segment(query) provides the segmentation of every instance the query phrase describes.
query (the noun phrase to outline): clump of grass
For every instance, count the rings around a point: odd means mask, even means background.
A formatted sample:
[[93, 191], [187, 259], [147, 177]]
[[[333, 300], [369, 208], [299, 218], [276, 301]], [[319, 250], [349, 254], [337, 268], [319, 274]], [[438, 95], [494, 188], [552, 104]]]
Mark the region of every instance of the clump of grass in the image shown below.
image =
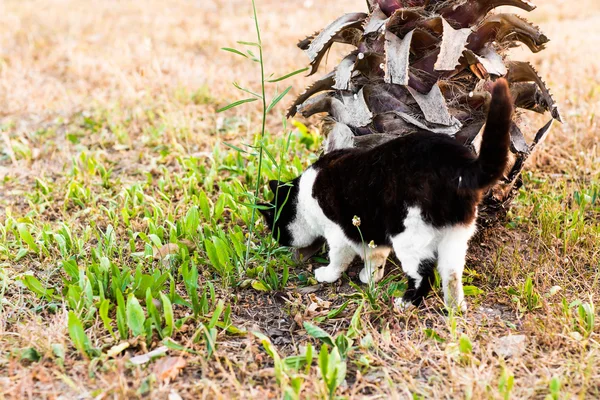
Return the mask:
[[[421, 309], [401, 314], [392, 311], [391, 298], [401, 295], [405, 287], [402, 276], [388, 275], [371, 293], [365, 285], [315, 285], [311, 271], [316, 259], [298, 268], [286, 249], [279, 248], [256, 218], [247, 271], [243, 274], [252, 209], [239, 203], [254, 204], [260, 142], [260, 116], [247, 106], [220, 122], [209, 112], [231, 95], [208, 68], [210, 104], [195, 107], [190, 96], [202, 84], [190, 79], [190, 89], [181, 100], [168, 83], [189, 64], [169, 64], [173, 73], [157, 75], [147, 68], [144, 77], [115, 60], [94, 70], [94, 98], [108, 98], [90, 104], [84, 76], [72, 69], [55, 71], [61, 63], [42, 64], [61, 56], [61, 34], [87, 23], [77, 9], [39, 8], [18, 1], [8, 8], [19, 17], [2, 20], [10, 27], [16, 20], [28, 26], [28, 38], [48, 37], [35, 22], [35, 15], [43, 16], [55, 39], [51, 47], [9, 46], [3, 78], [9, 88], [21, 56], [25, 71], [46, 71], [63, 76], [71, 104], [56, 99], [48, 88], [56, 79], [36, 80], [36, 72], [20, 84], [40, 85], [34, 98], [18, 99], [32, 90], [9, 91], [0, 127], [11, 143], [0, 152], [0, 396], [65, 397], [227, 397], [346, 398], [403, 396], [417, 398], [463, 397], [478, 398], [598, 398], [597, 250], [599, 245], [596, 152], [593, 148], [597, 90], [581, 93], [571, 73], [564, 89], [574, 103], [566, 104], [570, 122], [549, 138], [547, 157], [532, 160], [538, 167], [524, 178], [527, 189], [521, 192], [504, 229], [499, 227], [483, 249], [474, 241], [467, 279], [477, 300], [466, 315], [440, 316], [434, 296]], [[296, 120], [283, 127], [272, 108], [263, 138], [262, 183], [267, 179], [290, 180], [315, 160], [320, 138], [316, 131]], [[143, 13], [120, 12], [137, 4], [116, 4], [98, 31], [110, 38], [115, 25], [160, 9], [145, 3]], [[527, 337], [524, 353], [504, 360], [493, 352], [498, 338], [518, 334]], [[216, 43], [240, 34], [229, 29], [230, 22], [244, 27], [242, 16], [233, 13], [227, 20], [227, 29], [211, 29], [207, 50], [216, 55]], [[281, 30], [269, 47], [287, 50], [272, 55], [295, 63], [289, 44], [298, 33]], [[258, 58], [256, 46], [247, 46], [250, 67], [241, 73], [227, 56], [214, 60], [227, 66], [219, 74], [237, 70], [239, 81], [256, 81], [248, 50]], [[568, 58], [574, 74], [588, 74], [584, 83], [589, 87], [593, 60], [585, 56], [585, 65], [572, 60], [574, 49], [559, 56]], [[153, 53], [160, 60], [163, 35], [175, 30], [168, 22], [147, 33], [155, 45]], [[197, 23], [207, 16], [183, 2], [170, 13]], [[100, 74], [118, 70], [119, 83], [125, 80], [148, 93], [125, 90]], [[134, 30], [115, 29], [124, 40], [140, 43], [136, 35], [148, 28], [142, 23]], [[165, 381], [160, 376], [172, 362], [186, 366]], [[258, 329], [270, 343], [270, 349], [243, 332]], [[87, 35], [79, 35], [86, 47], [104, 53]], [[283, 5], [266, 2], [275, 18], [282, 14]], [[253, 127], [251, 139], [236, 139], [247, 126]], [[332, 8], [324, 3], [319, 10], [327, 21]], [[541, 307], [527, 308], [527, 298], [537, 298]], [[326, 333], [311, 336], [305, 322]], [[513, 287], [520, 303], [513, 302], [506, 286]], [[315, 11], [299, 7], [296, 19]], [[240, 151], [222, 145], [219, 140], [231, 141]], [[263, 183], [257, 197], [270, 196]], [[532, 295], [522, 286], [531, 277]], [[137, 96], [134, 105], [125, 99], [131, 92]], [[267, 94], [279, 83], [266, 83]], [[35, 115], [43, 106], [48, 118]]]

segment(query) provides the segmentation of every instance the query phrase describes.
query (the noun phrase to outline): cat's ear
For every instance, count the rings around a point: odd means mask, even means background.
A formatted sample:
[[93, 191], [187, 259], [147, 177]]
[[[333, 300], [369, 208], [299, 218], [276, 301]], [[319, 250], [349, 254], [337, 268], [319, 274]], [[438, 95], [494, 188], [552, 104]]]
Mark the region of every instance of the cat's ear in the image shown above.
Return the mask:
[[278, 186], [280, 186], [280, 182], [276, 180], [270, 180], [269, 182], [269, 186], [270, 190], [274, 193], [276, 193]]

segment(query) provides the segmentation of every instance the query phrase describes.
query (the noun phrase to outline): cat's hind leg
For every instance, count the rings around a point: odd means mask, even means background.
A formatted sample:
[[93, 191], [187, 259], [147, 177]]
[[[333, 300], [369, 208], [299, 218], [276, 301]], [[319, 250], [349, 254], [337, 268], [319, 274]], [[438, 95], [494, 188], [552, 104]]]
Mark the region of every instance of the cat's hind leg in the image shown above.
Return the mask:
[[319, 282], [326, 282], [331, 283], [337, 281], [348, 267], [356, 255], [356, 253], [349, 243], [343, 237], [334, 237], [332, 238], [326, 238], [329, 246], [329, 258], [330, 262], [328, 266], [319, 268], [314, 271], [315, 275], [315, 279]]
[[403, 309], [413, 305], [418, 307], [429, 293], [432, 287], [435, 277], [434, 271], [435, 265], [435, 258], [425, 258], [421, 260], [407, 255], [398, 257], [404, 271], [408, 278], [408, 286], [403, 296], [395, 300], [395, 305], [399, 308]]
[[[396, 305], [403, 307], [406, 307], [410, 305], [419, 306], [425, 297], [429, 294], [435, 279], [435, 275], [434, 271], [435, 267], [435, 259], [425, 259], [419, 261], [419, 264], [416, 270], [416, 274], [408, 274], [408, 286], [402, 298], [398, 300]], [[404, 261], [401, 260], [403, 266], [406, 264], [406, 260]]]
[[389, 247], [378, 247], [374, 249], [368, 248], [366, 250], [367, 256], [365, 260], [364, 259], [365, 265], [359, 275], [360, 281], [366, 284], [369, 283], [370, 277], [374, 283], [379, 281], [383, 278], [385, 269], [385, 264], [391, 250]]
[[403, 308], [409, 305], [419, 305], [425, 296], [429, 293], [434, 274], [434, 264], [436, 248], [438, 237], [438, 230], [433, 227], [423, 220], [419, 207], [409, 207], [407, 215], [404, 224], [405, 228], [403, 232], [391, 238], [394, 250], [401, 264], [403, 271], [408, 275], [408, 286], [407, 290], [402, 298], [396, 300], [396, 306]]
[[476, 228], [474, 223], [467, 225], [457, 225], [446, 229], [438, 245], [438, 263], [437, 267], [441, 278], [444, 295], [444, 302], [448, 308], [457, 308], [466, 311], [462, 281], [462, 277], [469, 240], [474, 233]]

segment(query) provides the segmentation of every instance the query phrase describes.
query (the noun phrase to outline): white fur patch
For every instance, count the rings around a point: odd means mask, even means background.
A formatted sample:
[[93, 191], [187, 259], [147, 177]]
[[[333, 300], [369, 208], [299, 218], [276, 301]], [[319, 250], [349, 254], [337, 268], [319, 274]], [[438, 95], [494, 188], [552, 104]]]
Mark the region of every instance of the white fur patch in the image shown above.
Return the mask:
[[435, 228], [422, 219], [420, 207], [410, 207], [404, 223], [406, 230], [392, 238], [393, 247], [405, 273], [415, 280], [416, 289], [420, 286], [422, 279], [418, 271], [421, 261], [435, 258], [436, 254], [438, 261], [437, 268], [442, 281], [445, 303], [450, 306], [457, 306], [463, 309], [465, 308], [462, 284], [462, 275], [469, 241], [477, 228], [474, 222], [468, 225], [457, 225], [440, 228]]
[[[443, 283], [445, 303], [450, 306], [464, 308], [464, 297], [462, 287], [462, 275], [469, 240], [475, 231], [475, 224], [450, 226], [442, 228], [435, 228], [423, 219], [420, 207], [409, 207], [404, 221], [405, 231], [390, 238], [395, 252], [405, 273], [415, 280], [416, 288], [420, 286], [422, 278], [419, 273], [420, 261], [438, 258], [438, 269]], [[355, 243], [345, 236], [341, 227], [327, 217], [312, 194], [313, 186], [318, 172], [313, 167], [305, 171], [300, 180], [296, 217], [287, 227], [291, 233], [293, 246], [304, 247], [312, 244], [317, 237], [324, 237], [328, 242], [330, 265], [315, 270], [315, 277], [320, 282], [333, 282], [340, 278], [342, 274], [356, 255], [363, 257], [364, 248], [362, 243]], [[383, 278], [383, 268], [391, 248], [382, 246], [375, 249], [366, 249], [367, 259], [360, 275], [361, 281], [367, 283], [372, 278], [375, 282]]]

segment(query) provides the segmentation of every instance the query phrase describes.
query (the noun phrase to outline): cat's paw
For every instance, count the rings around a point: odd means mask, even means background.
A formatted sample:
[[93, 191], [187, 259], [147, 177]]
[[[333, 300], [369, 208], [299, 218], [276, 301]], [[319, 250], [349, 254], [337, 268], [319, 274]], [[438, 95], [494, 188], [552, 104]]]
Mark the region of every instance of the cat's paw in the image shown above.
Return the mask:
[[360, 271], [359, 276], [359, 278], [361, 282], [365, 284], [369, 284], [370, 275], [370, 271], [365, 267]]
[[364, 267], [359, 274], [360, 281], [365, 284], [369, 284], [371, 279], [373, 283], [377, 283], [378, 282], [383, 278], [384, 272], [384, 268], [382, 267], [376, 268], [374, 273], [373, 273], [371, 268]]
[[400, 312], [403, 312], [415, 306], [412, 302], [401, 297], [394, 299], [394, 308]]
[[342, 276], [339, 272], [334, 269], [330, 267], [320, 267], [314, 271], [315, 279], [319, 282], [333, 283], [338, 280]]
[[449, 305], [447, 303], [446, 307], [449, 311], [451, 309], [462, 312], [463, 313], [467, 312], [468, 307], [467, 306], [466, 301], [462, 300], [464, 301], [461, 301], [458, 307], [453, 303]]

